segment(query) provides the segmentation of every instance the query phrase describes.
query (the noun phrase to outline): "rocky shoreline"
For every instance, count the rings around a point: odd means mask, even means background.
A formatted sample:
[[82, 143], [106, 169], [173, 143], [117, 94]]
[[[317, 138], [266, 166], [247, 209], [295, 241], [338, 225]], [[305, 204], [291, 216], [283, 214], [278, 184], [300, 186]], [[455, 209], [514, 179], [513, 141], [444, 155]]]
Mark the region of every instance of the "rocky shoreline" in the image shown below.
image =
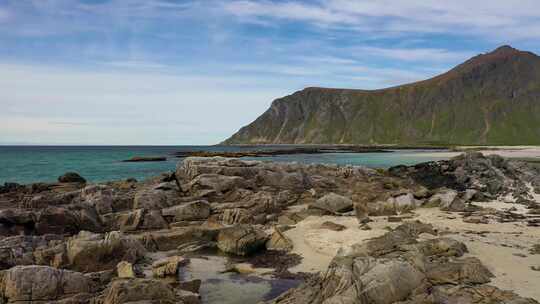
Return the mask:
[[[470, 152], [448, 160], [377, 170], [354, 166], [309, 165], [255, 161], [218, 157], [189, 157], [180, 162], [176, 171], [143, 181], [127, 180], [91, 185], [75, 173], [66, 174], [53, 184], [38, 183], [29, 185], [7, 184], [0, 186], [0, 297], [3, 303], [41, 302], [46, 303], [210, 303], [208, 294], [219, 288], [216, 277], [228, 279], [223, 273], [234, 273], [236, 280], [250, 278], [251, 282], [267, 282], [271, 286], [243, 303], [380, 303], [538, 303], [540, 295], [532, 286], [540, 282], [540, 232], [540, 169], [533, 165], [496, 156]], [[239, 303], [220, 294], [221, 303]], [[276, 290], [287, 291], [273, 300]], [[200, 270], [212, 261], [216, 266]], [[524, 267], [512, 267], [515, 260]]]

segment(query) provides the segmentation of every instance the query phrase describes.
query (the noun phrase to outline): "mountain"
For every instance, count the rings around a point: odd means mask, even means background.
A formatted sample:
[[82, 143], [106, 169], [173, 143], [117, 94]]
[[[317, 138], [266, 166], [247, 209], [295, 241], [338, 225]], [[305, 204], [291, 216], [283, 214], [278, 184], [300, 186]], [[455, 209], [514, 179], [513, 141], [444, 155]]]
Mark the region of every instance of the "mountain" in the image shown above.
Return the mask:
[[521, 51], [508, 46], [502, 46], [492, 52], [476, 56], [447, 72], [428, 80], [380, 90], [366, 90], [315, 88], [308, 88], [274, 101], [269, 109], [253, 122], [239, 130], [223, 144], [432, 144], [461, 144], [465, 145], [488, 144], [493, 145], [540, 144], [540, 57], [530, 52]]

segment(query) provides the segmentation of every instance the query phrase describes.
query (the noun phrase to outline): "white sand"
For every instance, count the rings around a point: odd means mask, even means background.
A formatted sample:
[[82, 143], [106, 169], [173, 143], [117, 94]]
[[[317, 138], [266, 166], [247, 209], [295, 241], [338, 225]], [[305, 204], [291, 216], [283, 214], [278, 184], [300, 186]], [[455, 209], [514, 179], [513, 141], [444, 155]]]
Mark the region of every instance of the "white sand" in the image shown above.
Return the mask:
[[[540, 243], [540, 228], [528, 227], [523, 223], [500, 223], [492, 221], [488, 224], [475, 224], [463, 222], [460, 214], [443, 212], [436, 208], [416, 209], [416, 219], [426, 223], [430, 223], [441, 232], [452, 232], [444, 235], [465, 243], [469, 250], [468, 256], [478, 257], [490, 271], [496, 276], [490, 284], [505, 290], [511, 290], [522, 296], [530, 297], [540, 301], [540, 272], [531, 270], [530, 266], [540, 266], [540, 255], [529, 255], [529, 249], [535, 244]], [[338, 217], [330, 216], [318, 217], [312, 216], [297, 224], [295, 228], [284, 233], [294, 242], [294, 248], [292, 252], [300, 255], [304, 258], [301, 264], [291, 269], [291, 272], [316, 272], [326, 270], [331, 260], [341, 247], [359, 243], [371, 238], [382, 235], [388, 231], [384, 227], [395, 227], [401, 223], [388, 223], [386, 217], [372, 217], [374, 222], [369, 223], [373, 230], [359, 230], [360, 225], [355, 217]], [[346, 230], [338, 232], [319, 228], [324, 221], [329, 221], [346, 226]], [[500, 210], [505, 210], [518, 205], [499, 202], [480, 204], [484, 207], [488, 206]], [[469, 232], [488, 232], [481, 235]], [[513, 254], [527, 255], [525, 257], [517, 256]]]
[[536, 158], [540, 159], [540, 146], [495, 146], [493, 147], [460, 147], [464, 151], [454, 152], [438, 152], [434, 151], [424, 152], [420, 152], [409, 155], [412, 157], [421, 156], [428, 157], [447, 158], [451, 158], [460, 155], [468, 149], [475, 149], [480, 148], [479, 152], [481, 152], [485, 155], [491, 155], [495, 154], [503, 157], [510, 158]]
[[[473, 224], [463, 222], [457, 214], [446, 214], [435, 208], [429, 209], [419, 209], [415, 211], [421, 221], [432, 224], [442, 231], [447, 229], [456, 232], [448, 236], [465, 243], [469, 250], [469, 256], [474, 256], [480, 259], [484, 264], [495, 276], [490, 284], [505, 290], [511, 290], [522, 296], [540, 300], [540, 272], [531, 270], [530, 266], [540, 266], [540, 255], [529, 255], [529, 249], [535, 244], [540, 243], [540, 228], [528, 227], [523, 223], [505, 223], [491, 222], [487, 224]], [[468, 231], [488, 231], [483, 236], [476, 234], [464, 233]], [[508, 208], [500, 204], [509, 205], [502, 203], [498, 203], [493, 207]], [[521, 257], [513, 254], [523, 254], [527, 257]], [[449, 217], [457, 217], [456, 219], [449, 219]]]
[[[389, 231], [384, 227], [395, 227], [398, 223], [387, 223], [386, 217], [374, 218], [374, 222], [368, 223], [372, 230], [361, 230], [358, 221], [355, 217], [317, 216], [311, 216], [296, 225], [296, 227], [284, 233], [293, 241], [294, 247], [292, 253], [300, 254], [303, 258], [301, 264], [290, 269], [291, 272], [316, 272], [326, 270], [330, 262], [337, 252], [342, 247], [347, 247], [365, 240], [382, 235]], [[342, 231], [334, 231], [320, 228], [321, 224], [327, 221], [330, 221], [347, 227], [347, 229]]]

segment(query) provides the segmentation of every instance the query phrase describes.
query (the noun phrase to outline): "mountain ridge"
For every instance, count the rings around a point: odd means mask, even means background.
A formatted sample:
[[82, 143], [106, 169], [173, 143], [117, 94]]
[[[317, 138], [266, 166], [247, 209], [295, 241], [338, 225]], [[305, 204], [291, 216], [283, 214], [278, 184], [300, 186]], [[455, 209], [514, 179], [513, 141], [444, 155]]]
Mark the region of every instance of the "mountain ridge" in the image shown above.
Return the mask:
[[444, 73], [429, 79], [382, 89], [368, 90], [309, 87], [273, 101], [269, 109], [250, 124], [242, 128], [223, 143], [230, 144], [442, 144], [540, 144], [540, 57], [531, 52], [521, 51], [509, 46], [502, 46], [491, 52], [478, 55]]

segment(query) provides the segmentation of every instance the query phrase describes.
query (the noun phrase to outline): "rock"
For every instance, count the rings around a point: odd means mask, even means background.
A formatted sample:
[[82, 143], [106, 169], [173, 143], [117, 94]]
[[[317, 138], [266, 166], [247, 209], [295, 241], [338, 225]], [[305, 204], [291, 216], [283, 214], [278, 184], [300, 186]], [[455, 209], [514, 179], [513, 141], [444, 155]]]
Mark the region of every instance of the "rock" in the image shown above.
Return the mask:
[[66, 270], [62, 270], [46, 266], [40, 266], [33, 265], [29, 266], [16, 266], [6, 271], [3, 280], [3, 295], [10, 303], [19, 302], [48, 301], [53, 301], [58, 300], [67, 296], [73, 296], [79, 294], [87, 294], [93, 292], [95, 288], [92, 283], [84, 274]]
[[[358, 281], [354, 284], [361, 287], [356, 292], [355, 299], [366, 299], [366, 303], [392, 303], [406, 299], [409, 296], [416, 290], [420, 288], [426, 276], [410, 264], [402, 261], [382, 259], [383, 260], [376, 260], [370, 257], [366, 258], [355, 259], [353, 266], [353, 273], [358, 276]], [[328, 299], [327, 301], [337, 300], [348, 296], [344, 295], [338, 295]]]
[[354, 205], [354, 209], [357, 220], [358, 218], [359, 223], [366, 223], [368, 220], [369, 222], [369, 216], [368, 218], [369, 212], [368, 207], [363, 203], [357, 203]]
[[153, 157], [135, 156], [131, 158], [126, 160], [123, 160], [123, 162], [160, 162], [165, 161], [168, 159], [165, 157]]
[[51, 206], [44, 209], [39, 215], [35, 226], [35, 230], [37, 234], [75, 234], [80, 231], [79, 226], [79, 222], [75, 213], [65, 208]]
[[217, 250], [217, 243], [212, 241], [207, 241], [201, 240], [203, 241], [194, 241], [183, 244], [178, 246], [177, 249], [179, 253], [184, 254], [188, 254], [197, 252], [202, 251], [208, 251]]
[[489, 220], [487, 217], [481, 216], [469, 216], [463, 218], [463, 222], [467, 223], [480, 224], [489, 224]]
[[168, 208], [162, 210], [162, 215], [166, 217], [172, 217], [176, 221], [186, 221], [205, 220], [210, 216], [211, 208], [210, 204], [207, 201], [201, 200], [192, 202]]
[[330, 193], [320, 198], [315, 202], [309, 205], [309, 208], [322, 210], [334, 214], [338, 214], [347, 212], [353, 210], [353, 204], [352, 200], [343, 196], [334, 193]]
[[274, 231], [271, 236], [269, 240], [266, 243], [266, 249], [271, 250], [285, 251], [289, 251], [293, 249], [293, 245], [292, 240], [290, 240], [283, 232], [281, 228], [275, 227]]
[[460, 260], [439, 264], [429, 264], [426, 275], [429, 281], [435, 284], [477, 284], [488, 283], [493, 275], [490, 271], [485, 268], [477, 258], [468, 258]]
[[252, 274], [256, 272], [256, 270], [251, 264], [247, 263], [238, 263], [231, 265], [227, 270], [226, 268], [226, 272], [233, 272], [241, 274]]
[[242, 208], [233, 208], [231, 209], [225, 209], [221, 215], [220, 218], [221, 223], [228, 225], [241, 224], [245, 224], [253, 222], [253, 218], [249, 212], [246, 209]]
[[418, 200], [417, 201], [412, 193], [405, 193], [407, 194], [400, 195], [396, 197], [394, 197], [394, 205], [397, 213], [402, 213], [410, 211], [415, 209], [422, 205], [422, 201]]
[[168, 207], [167, 200], [167, 196], [164, 191], [158, 190], [143, 190], [136, 193], [134, 198], [134, 202], [133, 209], [142, 209], [151, 210], [162, 209]]
[[24, 191], [26, 188], [24, 186], [17, 183], [4, 183], [4, 185], [2, 186], [0, 186], [0, 194], [8, 193], [13, 192]]
[[325, 222], [321, 224], [321, 229], [326, 229], [334, 231], [342, 231], [346, 229], [347, 229], [347, 227], [339, 224], [334, 223], [329, 221], [325, 221]]
[[58, 182], [61, 183], [86, 183], [86, 180], [77, 173], [75, 172], [68, 172], [62, 175], [63, 176], [58, 177]]
[[139, 236], [140, 239], [148, 250], [167, 251], [174, 250], [181, 246], [188, 244], [193, 244], [193, 242], [210, 243], [216, 241], [216, 239], [220, 230], [207, 228], [195, 227], [183, 227], [179, 228], [150, 232]]
[[428, 205], [431, 206], [436, 206], [441, 208], [442, 209], [448, 208], [457, 197], [458, 196], [458, 192], [454, 190], [448, 189], [443, 189], [431, 197], [428, 201]]
[[142, 224], [138, 228], [147, 230], [160, 229], [165, 229], [169, 227], [167, 222], [162, 215], [162, 213], [158, 210], [146, 210], [148, 211], [144, 211], [144, 215]]
[[4, 236], [23, 234], [30, 234], [34, 233], [35, 229], [35, 224], [37, 220], [37, 216], [35, 212], [18, 209], [4, 209], [0, 211], [0, 231]]
[[224, 252], [242, 256], [251, 254], [263, 248], [267, 239], [267, 235], [262, 231], [251, 226], [243, 225], [226, 228], [220, 231], [217, 238], [217, 245], [220, 250]]
[[121, 262], [117, 264], [116, 269], [118, 277], [121, 278], [127, 279], [131, 278], [135, 278], [135, 273], [133, 267], [134, 266], [130, 263], [125, 261], [121, 261]]
[[180, 267], [188, 264], [189, 260], [179, 256], [172, 256], [174, 257], [169, 257], [157, 261], [152, 264], [152, 268], [153, 276], [157, 278], [161, 278], [169, 276], [176, 276]]
[[113, 269], [119, 262], [124, 261], [134, 263], [144, 255], [145, 249], [139, 241], [129, 236], [124, 235], [119, 232], [111, 232], [104, 235], [94, 234], [86, 232], [81, 232], [66, 243], [67, 257], [69, 263], [73, 269], [85, 272], [89, 272]]
[[113, 201], [113, 193], [112, 188], [102, 185], [91, 185], [93, 186], [88, 186], [82, 189], [81, 194], [81, 199], [91, 206], [95, 208], [96, 212], [101, 215], [106, 214], [113, 212], [113, 207], [112, 209]]
[[182, 290], [189, 291], [193, 293], [199, 293], [200, 288], [202, 281], [198, 279], [195, 280], [185, 281], [183, 281], [178, 283], [178, 288]]
[[240, 189], [253, 187], [243, 178], [238, 176], [229, 176], [214, 174], [202, 174], [193, 179], [189, 183], [182, 185], [182, 189], [185, 191], [195, 192], [196, 193], [202, 190], [210, 190], [214, 191], [219, 194], [225, 193], [235, 189]]
[[161, 303], [177, 303], [179, 299], [177, 299], [174, 289], [168, 284], [159, 280], [149, 279], [144, 279], [134, 278], [136, 279], [118, 280], [112, 282], [105, 295], [103, 304], [119, 304], [131, 302], [154, 301]]

